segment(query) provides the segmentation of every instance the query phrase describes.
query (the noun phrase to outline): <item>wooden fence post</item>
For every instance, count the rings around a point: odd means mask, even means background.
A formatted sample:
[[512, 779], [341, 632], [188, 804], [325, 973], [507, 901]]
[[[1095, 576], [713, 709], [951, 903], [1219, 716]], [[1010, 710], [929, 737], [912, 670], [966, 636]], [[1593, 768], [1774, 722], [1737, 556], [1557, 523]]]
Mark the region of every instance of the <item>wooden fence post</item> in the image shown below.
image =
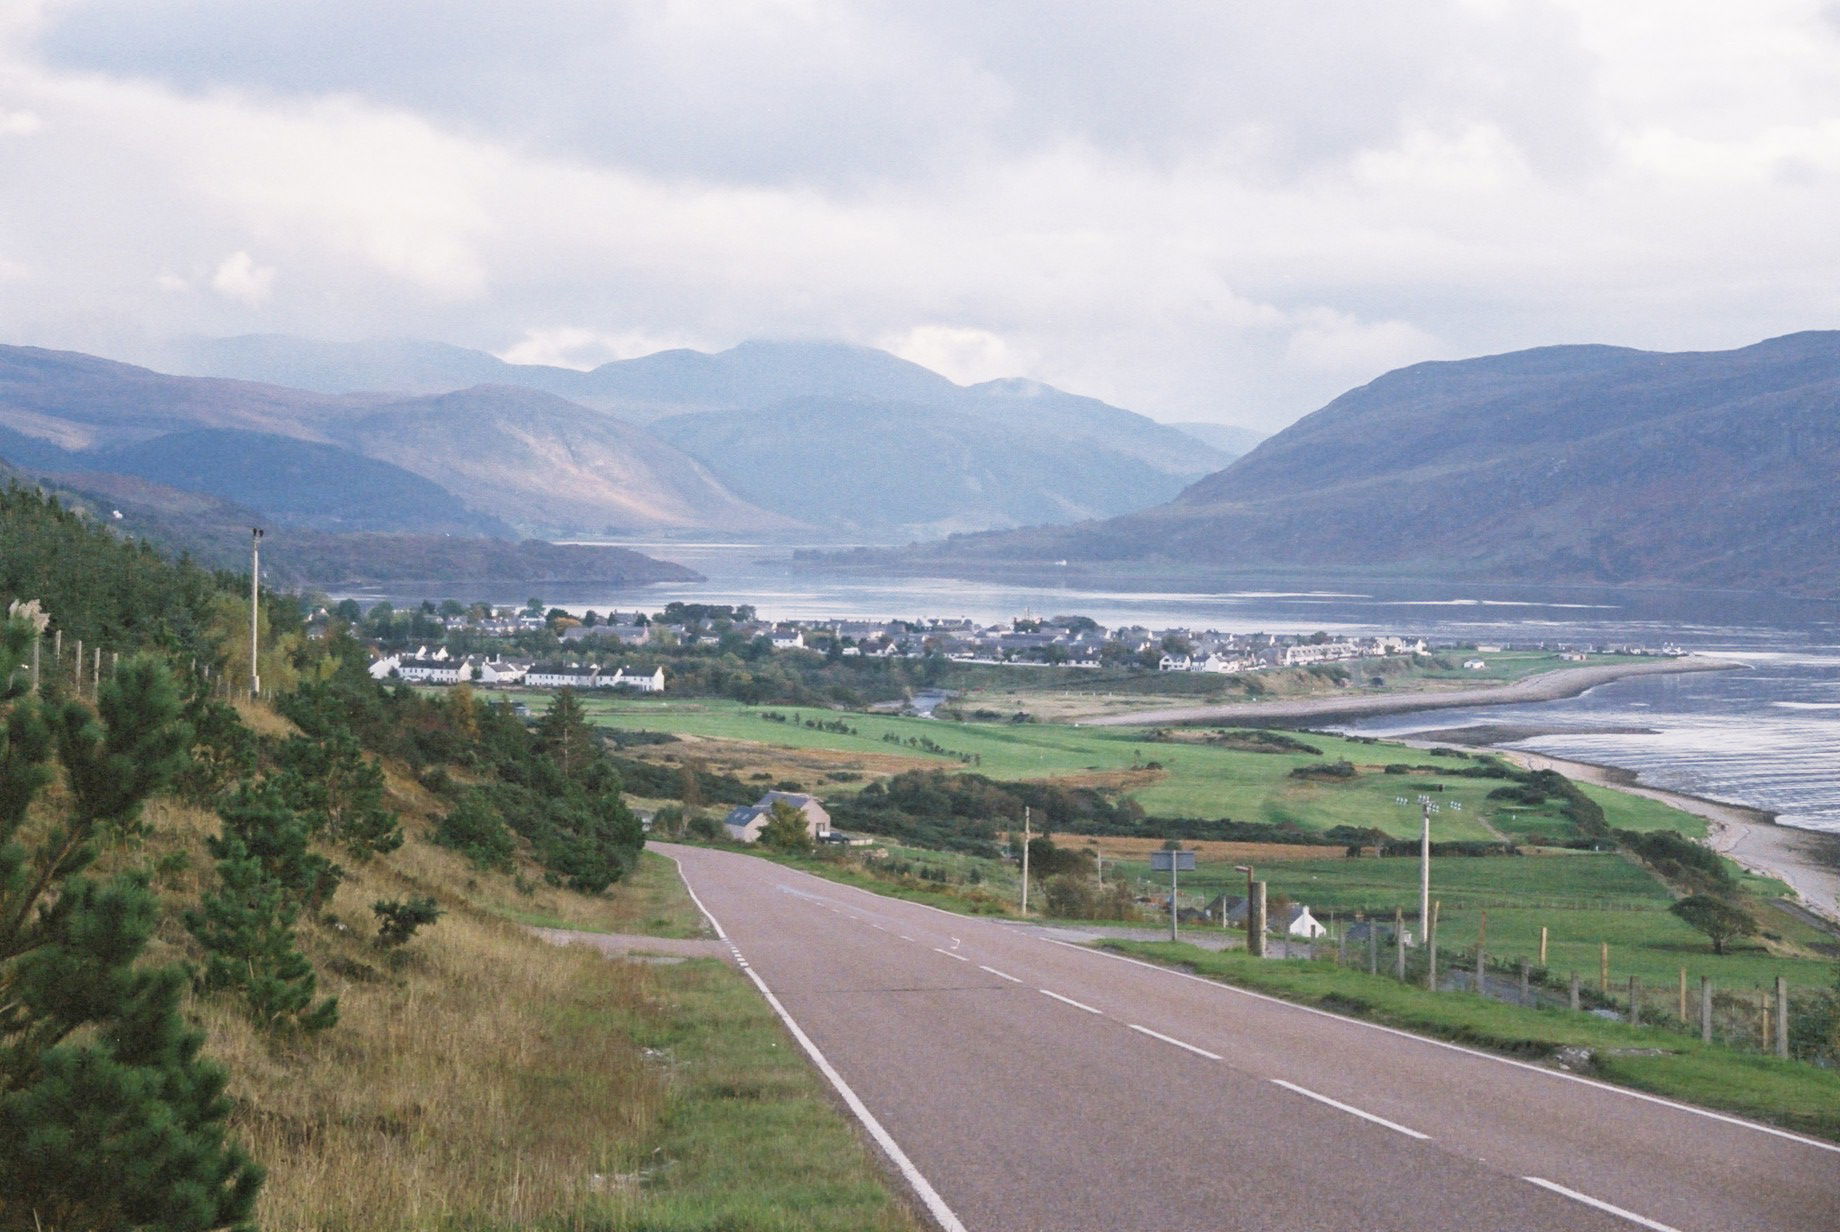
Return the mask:
[[1700, 1028], [1702, 1042], [1708, 1044], [1712, 1043], [1713, 1031], [1713, 1007], [1712, 1003], [1713, 991], [1710, 977], [1702, 976], [1700, 980]]
[[1539, 965], [1544, 969], [1548, 964], [1548, 926], [1541, 926], [1539, 946]]
[[1778, 975], [1775, 980], [1776, 1020], [1776, 1055], [1780, 1058], [1787, 1059], [1789, 1055], [1788, 991], [1785, 977]]

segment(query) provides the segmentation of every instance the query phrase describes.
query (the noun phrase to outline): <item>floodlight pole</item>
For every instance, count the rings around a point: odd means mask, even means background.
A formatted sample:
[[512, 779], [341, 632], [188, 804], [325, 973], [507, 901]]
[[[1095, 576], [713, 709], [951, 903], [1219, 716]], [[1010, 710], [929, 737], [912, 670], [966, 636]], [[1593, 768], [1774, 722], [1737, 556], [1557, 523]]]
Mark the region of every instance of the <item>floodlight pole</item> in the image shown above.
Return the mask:
[[258, 527], [252, 529], [251, 608], [251, 657], [250, 674], [252, 699], [260, 695], [260, 682], [258, 662], [259, 640], [259, 548], [264, 532]]

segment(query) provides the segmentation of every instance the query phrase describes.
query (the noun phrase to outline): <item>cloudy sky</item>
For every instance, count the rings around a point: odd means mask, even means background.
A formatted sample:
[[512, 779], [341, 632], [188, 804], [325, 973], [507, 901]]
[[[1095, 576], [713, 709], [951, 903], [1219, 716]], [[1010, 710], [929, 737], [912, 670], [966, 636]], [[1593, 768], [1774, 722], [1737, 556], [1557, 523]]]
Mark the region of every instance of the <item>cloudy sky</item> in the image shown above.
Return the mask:
[[888, 348], [965, 381], [1028, 375], [1157, 416], [1276, 427], [1401, 363], [1583, 340], [1665, 349], [1721, 348], [1840, 319], [1840, 4], [1805, 0], [1390, 0], [1385, 5], [1274, 0], [519, 0], [0, 0], [0, 340], [151, 359], [171, 335], [282, 332], [325, 338], [429, 336], [525, 360], [586, 365], [682, 344], [715, 350], [751, 337], [837, 338]]

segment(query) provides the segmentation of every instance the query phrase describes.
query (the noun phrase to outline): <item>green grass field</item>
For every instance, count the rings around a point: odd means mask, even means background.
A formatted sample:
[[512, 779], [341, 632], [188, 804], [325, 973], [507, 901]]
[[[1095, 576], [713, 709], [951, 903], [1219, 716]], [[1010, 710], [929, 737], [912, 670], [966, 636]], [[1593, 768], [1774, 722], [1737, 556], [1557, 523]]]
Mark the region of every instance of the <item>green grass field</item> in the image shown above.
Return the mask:
[[[1315, 830], [1350, 824], [1408, 838], [1419, 832], [1419, 794], [1429, 794], [1441, 805], [1432, 827], [1438, 841], [1569, 833], [1569, 826], [1549, 808], [1510, 807], [1484, 799], [1501, 782], [1428, 772], [1389, 776], [1379, 769], [1387, 763], [1465, 767], [1470, 760], [1433, 758], [1422, 750], [1311, 734], [1300, 737], [1322, 754], [1244, 752], [1199, 743], [1149, 740], [1140, 732], [1056, 724], [953, 723], [922, 719], [782, 707], [758, 708], [722, 701], [646, 701], [591, 697], [583, 702], [593, 721], [612, 727], [865, 754], [904, 754], [953, 772], [964, 768], [1000, 780], [1130, 771], [1158, 765], [1126, 793], [1152, 815], [1298, 824]], [[1641, 829], [1661, 827], [1704, 832], [1697, 819], [1654, 802], [1607, 791], [1600, 798], [1617, 810], [1611, 824]], [[1290, 778], [1292, 768], [1346, 759], [1362, 770], [1345, 782]], [[847, 723], [852, 733], [829, 732], [802, 725], [807, 721]], [[929, 755], [907, 741], [931, 741], [948, 753]], [[786, 715], [789, 723], [770, 722], [759, 717], [764, 708]]]
[[[1833, 961], [1801, 955], [1826, 939], [1807, 926], [1782, 915], [1765, 925], [1782, 940], [1757, 937], [1735, 944], [1726, 955], [1714, 955], [1706, 938], [1667, 911], [1674, 897], [1650, 872], [1620, 853], [1567, 852], [1511, 858], [1442, 858], [1433, 861], [1432, 896], [1439, 904], [1438, 945], [1453, 951], [1474, 950], [1487, 912], [1487, 949], [1495, 959], [1538, 961], [1540, 927], [1548, 928], [1548, 969], [1558, 973], [1578, 972], [1592, 986], [1599, 980], [1601, 944], [1610, 944], [1611, 982], [1621, 988], [1632, 975], [1650, 989], [1673, 989], [1683, 966], [1693, 987], [1703, 974], [1728, 991], [1761, 987], [1780, 975], [1799, 987], [1828, 986], [1836, 976]], [[1419, 871], [1416, 858], [1366, 858], [1274, 863], [1258, 871], [1272, 893], [1309, 906], [1317, 918], [1343, 925], [1357, 912], [1388, 919], [1396, 908], [1417, 915]], [[1244, 876], [1227, 865], [1203, 863], [1182, 881], [1185, 895], [1244, 894]], [[1119, 874], [1156, 884], [1145, 864], [1122, 862]]]

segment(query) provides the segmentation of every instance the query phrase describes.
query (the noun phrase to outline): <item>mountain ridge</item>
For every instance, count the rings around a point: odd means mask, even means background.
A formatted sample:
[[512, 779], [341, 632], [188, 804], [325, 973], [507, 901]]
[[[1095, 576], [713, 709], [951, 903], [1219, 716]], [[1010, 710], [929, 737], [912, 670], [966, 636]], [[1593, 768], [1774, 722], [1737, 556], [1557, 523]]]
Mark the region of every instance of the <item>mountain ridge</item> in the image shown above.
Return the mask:
[[1663, 353], [1599, 346], [1559, 347], [1410, 366], [1351, 390], [1160, 506], [1102, 521], [965, 536], [874, 559], [881, 568], [1018, 566], [1133, 568], [1186, 565], [1197, 570], [1312, 569], [1346, 575], [1401, 573], [1463, 579], [1714, 586], [1840, 596], [1840, 503], [1832, 489], [1840, 458], [1840, 332], [1809, 331], [1726, 351]]

